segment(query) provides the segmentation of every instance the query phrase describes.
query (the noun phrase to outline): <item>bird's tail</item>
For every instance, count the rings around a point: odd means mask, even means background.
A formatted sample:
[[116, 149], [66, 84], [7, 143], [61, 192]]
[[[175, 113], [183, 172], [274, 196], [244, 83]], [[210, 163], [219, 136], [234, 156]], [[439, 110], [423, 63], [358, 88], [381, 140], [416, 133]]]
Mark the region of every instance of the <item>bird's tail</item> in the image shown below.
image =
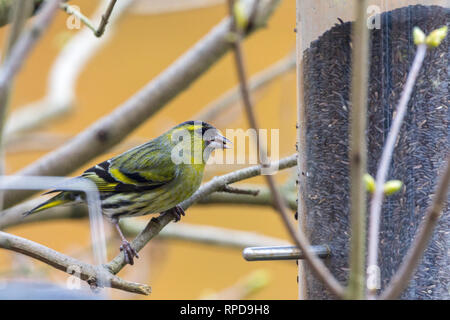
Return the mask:
[[60, 192], [59, 194], [42, 203], [34, 208], [22, 214], [25, 216], [39, 212], [50, 208], [68, 203], [73, 201], [73, 195], [70, 194], [70, 192]]

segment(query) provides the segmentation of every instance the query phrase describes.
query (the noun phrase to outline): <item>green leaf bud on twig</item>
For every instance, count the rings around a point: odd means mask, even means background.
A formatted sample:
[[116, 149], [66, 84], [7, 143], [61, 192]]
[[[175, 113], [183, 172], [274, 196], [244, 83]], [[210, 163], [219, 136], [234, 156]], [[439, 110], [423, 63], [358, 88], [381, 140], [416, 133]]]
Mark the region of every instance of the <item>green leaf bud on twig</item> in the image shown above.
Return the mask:
[[446, 36], [448, 31], [448, 27], [447, 26], [443, 26], [443, 27], [437, 29], [433, 31], [428, 35], [426, 39], [426, 43], [428, 47], [433, 48], [439, 46], [441, 42], [445, 39]]
[[414, 44], [417, 45], [424, 44], [426, 40], [426, 36], [424, 32], [418, 27], [414, 27], [413, 30], [413, 36]]
[[243, 30], [247, 27], [248, 23], [248, 17], [247, 17], [245, 8], [244, 4], [240, 1], [236, 1], [233, 8], [236, 25], [239, 30]]
[[365, 175], [364, 173], [363, 179], [366, 186], [366, 190], [371, 193], [374, 193], [375, 191], [375, 181], [373, 177], [370, 174], [366, 173]]
[[397, 192], [401, 189], [403, 185], [402, 181], [398, 180], [390, 180], [385, 183], [383, 188], [384, 190], [384, 194], [387, 195], [391, 195]]
[[265, 270], [260, 269], [253, 272], [249, 275], [245, 281], [246, 281], [246, 286], [248, 290], [253, 292], [266, 286], [267, 286], [270, 281], [270, 277], [268, 272]]

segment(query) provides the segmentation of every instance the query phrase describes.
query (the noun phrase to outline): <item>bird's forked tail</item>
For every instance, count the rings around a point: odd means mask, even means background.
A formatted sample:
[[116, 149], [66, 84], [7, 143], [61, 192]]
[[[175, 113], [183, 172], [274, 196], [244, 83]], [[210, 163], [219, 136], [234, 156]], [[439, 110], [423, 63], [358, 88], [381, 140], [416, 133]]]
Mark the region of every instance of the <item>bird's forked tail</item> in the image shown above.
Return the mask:
[[62, 192], [44, 202], [32, 209], [22, 214], [25, 216], [39, 212], [50, 208], [68, 203], [73, 201], [73, 195], [72, 195], [68, 192]]

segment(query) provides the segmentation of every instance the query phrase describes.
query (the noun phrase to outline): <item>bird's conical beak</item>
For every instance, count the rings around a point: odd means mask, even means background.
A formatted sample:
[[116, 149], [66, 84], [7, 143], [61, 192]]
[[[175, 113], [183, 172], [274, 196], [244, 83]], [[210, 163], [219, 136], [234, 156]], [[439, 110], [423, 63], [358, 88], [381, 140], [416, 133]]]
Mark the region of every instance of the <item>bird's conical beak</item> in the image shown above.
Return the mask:
[[232, 142], [230, 140], [223, 136], [219, 134], [215, 136], [214, 141], [215, 142], [221, 145], [222, 149], [230, 149], [232, 144]]

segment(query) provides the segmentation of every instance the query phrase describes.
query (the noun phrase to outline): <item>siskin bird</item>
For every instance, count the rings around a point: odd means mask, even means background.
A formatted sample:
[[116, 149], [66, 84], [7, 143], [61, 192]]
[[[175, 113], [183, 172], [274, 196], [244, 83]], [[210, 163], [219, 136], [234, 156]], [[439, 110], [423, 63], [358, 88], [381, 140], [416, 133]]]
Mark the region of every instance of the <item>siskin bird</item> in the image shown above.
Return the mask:
[[[221, 149], [228, 148], [231, 142], [221, 135], [219, 131], [210, 124], [200, 121], [187, 121], [176, 126], [158, 137], [113, 158], [100, 163], [88, 169], [80, 176], [73, 179], [87, 179], [95, 183], [99, 191], [102, 210], [103, 215], [114, 224], [122, 240], [120, 250], [124, 252], [126, 262], [132, 265], [134, 257], [139, 257], [124, 236], [118, 224], [119, 220], [124, 217], [132, 217], [156, 213], [163, 213], [171, 210], [176, 216], [178, 221], [184, 212], [178, 204], [191, 196], [200, 187], [206, 162], [214, 149]], [[73, 191], [65, 191], [62, 187], [46, 193], [60, 192], [57, 195], [24, 214], [33, 214], [57, 206], [77, 203], [85, 200], [85, 193]]]

